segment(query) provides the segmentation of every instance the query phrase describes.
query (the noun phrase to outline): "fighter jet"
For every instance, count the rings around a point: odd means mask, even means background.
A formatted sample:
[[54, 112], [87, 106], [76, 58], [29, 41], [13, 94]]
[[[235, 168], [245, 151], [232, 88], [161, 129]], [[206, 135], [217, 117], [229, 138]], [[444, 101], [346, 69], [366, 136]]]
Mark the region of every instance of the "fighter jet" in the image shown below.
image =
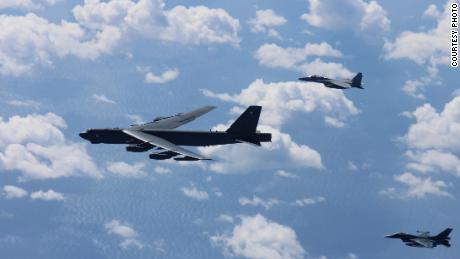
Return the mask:
[[321, 76], [315, 75], [310, 76], [306, 77], [298, 78], [298, 80], [309, 82], [313, 82], [325, 84], [324, 85], [329, 88], [342, 89], [357, 88], [364, 89], [361, 84], [362, 78], [362, 74], [360, 71], [356, 76], [351, 79], [341, 80], [332, 79]]
[[449, 235], [453, 229], [448, 228], [435, 236], [430, 236], [430, 232], [417, 231], [417, 234], [415, 235], [403, 233], [401, 232], [390, 235], [384, 236], [387, 238], [398, 238], [402, 240], [405, 244], [405, 245], [413, 247], [432, 248], [436, 247], [438, 245], [443, 245], [447, 247], [451, 246], [449, 242], [450, 238]]
[[210, 159], [181, 147], [178, 145], [191, 146], [203, 146], [220, 145], [240, 143], [247, 143], [260, 146], [262, 142], [271, 142], [271, 133], [260, 133], [256, 130], [262, 106], [251, 106], [225, 131], [182, 131], [174, 129], [193, 120], [215, 108], [212, 106], [206, 106], [187, 113], [179, 113], [173, 116], [165, 117], [157, 117], [152, 121], [144, 124], [136, 125], [132, 125], [127, 128], [112, 128], [88, 129], [78, 135], [94, 144], [127, 144], [126, 150], [130, 152], [143, 152], [154, 149], [154, 152], [149, 155], [149, 159], [163, 160], [172, 158], [177, 161], [186, 161], [209, 160]]

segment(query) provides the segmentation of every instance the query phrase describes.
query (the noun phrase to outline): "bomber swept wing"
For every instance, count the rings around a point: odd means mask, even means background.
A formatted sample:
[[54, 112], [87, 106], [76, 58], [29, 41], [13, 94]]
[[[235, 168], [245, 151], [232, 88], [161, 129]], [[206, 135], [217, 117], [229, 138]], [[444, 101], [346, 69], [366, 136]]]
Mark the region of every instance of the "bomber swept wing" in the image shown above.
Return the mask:
[[193, 111], [185, 113], [179, 113], [173, 116], [165, 117], [160, 117], [156, 118], [151, 122], [146, 123], [141, 125], [134, 125], [130, 127], [130, 130], [144, 130], [167, 129], [174, 129], [194, 120], [195, 119], [207, 113], [216, 108], [213, 106], [204, 106]]
[[129, 135], [146, 143], [148, 143], [152, 145], [178, 154], [184, 155], [184, 156], [198, 160], [210, 160], [210, 159], [197, 154], [193, 152], [176, 145], [162, 138], [149, 134], [145, 133], [141, 131], [125, 129], [123, 132]]

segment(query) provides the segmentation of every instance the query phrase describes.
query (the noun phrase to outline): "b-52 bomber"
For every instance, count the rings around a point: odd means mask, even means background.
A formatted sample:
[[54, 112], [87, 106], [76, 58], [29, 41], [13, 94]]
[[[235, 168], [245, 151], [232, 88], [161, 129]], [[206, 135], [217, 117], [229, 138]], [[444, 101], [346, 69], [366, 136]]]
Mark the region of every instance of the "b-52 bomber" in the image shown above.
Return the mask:
[[189, 122], [210, 111], [216, 107], [210, 106], [206, 106], [187, 113], [179, 113], [173, 116], [167, 117], [157, 117], [151, 122], [138, 125], [132, 125], [127, 128], [114, 128], [88, 129], [78, 135], [94, 144], [127, 144], [126, 150], [130, 152], [144, 152], [154, 148], [156, 150], [148, 156], [150, 159], [163, 160], [172, 158], [177, 161], [186, 161], [211, 160], [179, 146], [203, 146], [220, 145], [240, 143], [247, 143], [260, 146], [262, 142], [271, 142], [271, 133], [260, 133], [256, 130], [262, 107], [260, 106], [250, 106], [225, 132], [213, 131], [183, 131], [174, 129]]
[[449, 242], [450, 238], [449, 236], [452, 230], [451, 228], [447, 228], [436, 236], [430, 236], [430, 232], [425, 232], [417, 231], [417, 235], [408, 234], [401, 232], [390, 235], [384, 236], [387, 238], [394, 238], [401, 239], [405, 244], [405, 245], [413, 247], [432, 248], [436, 247], [438, 245], [443, 245], [447, 247], [451, 246]]
[[298, 78], [298, 80], [302, 81], [320, 83], [324, 84], [325, 86], [329, 88], [342, 89], [357, 88], [364, 89], [361, 82], [362, 80], [362, 74], [360, 71], [356, 76], [351, 79], [342, 80], [332, 79], [326, 77], [315, 75], [310, 76], [306, 77]]

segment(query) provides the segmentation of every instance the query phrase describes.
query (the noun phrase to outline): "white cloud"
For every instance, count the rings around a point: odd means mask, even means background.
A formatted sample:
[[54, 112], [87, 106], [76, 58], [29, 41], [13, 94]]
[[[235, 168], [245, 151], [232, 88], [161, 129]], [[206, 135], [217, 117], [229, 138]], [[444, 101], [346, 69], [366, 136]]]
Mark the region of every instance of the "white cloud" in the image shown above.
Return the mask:
[[179, 70], [176, 68], [172, 69], [169, 69], [165, 71], [160, 75], [156, 75], [152, 72], [147, 72], [145, 76], [144, 82], [146, 83], [153, 84], [163, 84], [173, 80], [177, 78], [179, 74]]
[[450, 5], [448, 2], [442, 15], [438, 17], [437, 21], [438, 23], [436, 28], [423, 32], [404, 31], [392, 42], [387, 42], [384, 47], [385, 53], [385, 57], [388, 59], [408, 59], [413, 61], [420, 65], [424, 65], [428, 62], [432, 61], [448, 64], [448, 55], [450, 55], [450, 49], [445, 46], [450, 46], [449, 37], [444, 36], [450, 34]]
[[348, 116], [357, 115], [360, 111], [354, 105], [352, 101], [347, 98], [342, 91], [338, 91], [324, 87], [321, 87], [313, 83], [291, 82], [265, 83], [262, 79], [257, 79], [238, 94], [232, 95], [226, 93], [222, 94], [217, 94], [208, 90], [202, 90], [204, 95], [222, 100], [236, 103], [241, 106], [258, 105], [263, 106], [263, 111], [261, 115], [261, 123], [272, 126], [278, 127], [290, 118], [295, 113], [310, 113], [318, 110], [327, 116], [332, 117], [339, 121], [344, 121]]
[[7, 199], [20, 198], [21, 198], [28, 195], [28, 192], [25, 190], [21, 188], [15, 186], [9, 185], [4, 185], [3, 188], [4, 195]]
[[435, 4], [430, 4], [427, 8], [424, 13], [424, 16], [435, 18], [439, 18], [441, 16], [441, 12], [440, 12]]
[[43, 8], [45, 4], [46, 5], [51, 6], [57, 3], [60, 0], [4, 0], [0, 1], [0, 9], [5, 9], [9, 8], [20, 9], [28, 10], [35, 9]]
[[235, 222], [234, 221], [233, 217], [227, 214], [220, 214], [218, 218], [215, 220], [222, 222], [231, 223]]
[[314, 197], [308, 198], [298, 199], [291, 203], [291, 205], [300, 207], [304, 207], [309, 205], [313, 205], [319, 203], [324, 202], [327, 200], [323, 197], [319, 196], [318, 197]]
[[172, 172], [172, 170], [168, 168], [159, 166], [156, 166], [154, 169], [154, 171], [155, 173], [164, 175], [165, 174], [171, 174]]
[[438, 76], [438, 66], [443, 65], [449, 65], [450, 48], [445, 46], [450, 46], [450, 38], [445, 36], [450, 34], [450, 1], [448, 1], [442, 14], [438, 12], [436, 7], [432, 4], [425, 12], [425, 14], [436, 18], [438, 24], [435, 28], [425, 31], [420, 32], [406, 31], [402, 32], [394, 41], [387, 41], [384, 46], [384, 57], [389, 60], [402, 59], [408, 59], [427, 69], [427, 75], [423, 76], [419, 79], [415, 79], [407, 80], [403, 87], [404, 91], [412, 96], [424, 99], [423, 91], [427, 85], [438, 84], [437, 80]]
[[410, 148], [421, 149], [440, 149], [454, 151], [460, 151], [460, 140], [458, 137], [460, 133], [460, 96], [456, 96], [449, 102], [445, 105], [443, 110], [439, 113], [429, 104], [425, 104], [419, 107], [413, 112], [416, 122], [410, 126], [403, 140]]
[[279, 170], [274, 174], [277, 176], [287, 178], [297, 179], [300, 177], [298, 176], [297, 175], [287, 171], [283, 170]]
[[145, 123], [145, 121], [142, 117], [142, 116], [135, 114], [128, 114], [125, 116], [135, 124], [140, 124]]
[[453, 197], [450, 193], [444, 190], [448, 186], [445, 182], [440, 180], [434, 181], [429, 177], [425, 178], [418, 177], [408, 172], [402, 173], [404, 174], [394, 176], [395, 180], [407, 188], [399, 191], [392, 187], [381, 191], [380, 194], [393, 198], [409, 199], [412, 198], [424, 198], [428, 195], [442, 196], [447, 197]]
[[357, 171], [359, 169], [357, 165], [351, 161], [348, 161], [348, 165], [347, 168], [352, 171]]
[[406, 156], [412, 161], [405, 166], [409, 169], [423, 173], [443, 171], [446, 172], [451, 173], [457, 176], [460, 176], [460, 159], [455, 155], [449, 152], [444, 152], [437, 150], [415, 151], [410, 150], [406, 152]]
[[259, 214], [253, 216], [242, 216], [240, 224], [235, 225], [232, 232], [228, 234], [211, 236], [211, 240], [214, 244], [222, 246], [225, 253], [235, 256], [257, 259], [289, 259], [304, 258], [305, 251], [298, 241], [295, 231], [289, 227], [282, 225], [270, 220]]
[[375, 1], [368, 2], [361, 0], [346, 0], [342, 1], [322, 0], [309, 0], [309, 11], [301, 16], [301, 19], [305, 21], [310, 25], [316, 27], [328, 29], [338, 29], [349, 28], [355, 30], [368, 32], [372, 30], [375, 34], [377, 28], [381, 31], [388, 31], [390, 28], [390, 23], [386, 10]]
[[104, 226], [108, 234], [113, 234], [123, 238], [123, 240], [120, 244], [121, 249], [127, 249], [131, 247], [134, 247], [138, 249], [142, 249], [143, 248], [143, 244], [137, 239], [138, 235], [138, 234], [133, 228], [126, 224], [121, 223], [119, 220], [114, 219], [109, 222], [106, 222]]
[[33, 192], [30, 194], [30, 198], [34, 200], [38, 199], [40, 200], [53, 201], [51, 200], [60, 201], [64, 200], [64, 196], [63, 194], [50, 189], [51, 190], [46, 191], [38, 190], [40, 191]]
[[[306, 145], [297, 144], [288, 134], [282, 132], [278, 129], [295, 113], [309, 113], [317, 111], [343, 122], [350, 116], [355, 115], [360, 112], [349, 99], [344, 96], [343, 92], [323, 87], [317, 87], [313, 84], [294, 82], [265, 83], [260, 79], [258, 79], [242, 90], [240, 94], [231, 95], [226, 93], [218, 94], [208, 90], [202, 90], [203, 94], [209, 97], [216, 98], [224, 101], [233, 102], [239, 105], [232, 108], [232, 113], [239, 114], [249, 105], [259, 105], [264, 107], [260, 119], [261, 123], [257, 128], [262, 132], [272, 133], [272, 142], [262, 144], [262, 151], [248, 145], [238, 145], [203, 147], [198, 149], [206, 156], [211, 156], [219, 158], [217, 162], [212, 162], [209, 167], [210, 170], [221, 173], [242, 172], [259, 168], [270, 169], [283, 167], [287, 164], [291, 168], [299, 168], [309, 167], [319, 169], [324, 168], [320, 155], [317, 151]], [[228, 126], [218, 125], [214, 130], [225, 130]]]
[[261, 206], [265, 208], [267, 210], [271, 208], [272, 206], [280, 204], [280, 202], [279, 200], [274, 198], [270, 198], [266, 200], [263, 200], [262, 198], [255, 196], [254, 195], [252, 199], [245, 197], [240, 197], [238, 201], [239, 201], [240, 204], [244, 206], [248, 205], [253, 206]]
[[97, 0], [85, 0], [84, 5], [78, 5], [73, 8], [73, 14], [76, 22], [70, 22], [63, 20], [59, 23], [55, 23], [31, 13], [22, 16], [18, 15], [0, 15], [0, 69], [0, 75], [19, 76], [32, 71], [35, 66], [51, 66], [55, 58], [62, 58], [68, 56], [72, 56], [82, 59], [94, 60], [104, 54], [111, 54], [123, 39], [131, 37], [133, 33], [137, 35], [155, 40], [178, 42], [184, 44], [208, 44], [217, 43], [238, 45], [240, 40], [238, 34], [240, 23], [223, 9], [211, 9], [204, 6], [189, 7], [177, 6], [169, 10], [164, 10], [164, 0], [140, 0], [136, 2], [129, 0], [112, 0], [105, 2]]
[[202, 6], [191, 7], [187, 8], [183, 6], [177, 6], [172, 9], [165, 12], [165, 14], [168, 25], [164, 30], [160, 37], [164, 40], [175, 41], [182, 43], [191, 43], [195, 44], [206, 43], [229, 43], [234, 45], [238, 45], [240, 40], [237, 33], [240, 28], [239, 20], [234, 18], [222, 9], [212, 9]]
[[294, 48], [290, 47], [286, 48], [281, 47], [276, 44], [265, 44], [259, 47], [254, 56], [261, 65], [274, 68], [282, 68], [310, 74], [319, 74], [332, 77], [350, 77], [354, 74], [351, 72], [341, 64], [333, 62], [325, 62], [318, 58], [307, 61], [308, 58], [313, 57], [328, 57], [337, 58], [342, 57], [342, 53], [325, 42], [320, 43], [308, 43], [302, 48]]
[[324, 119], [325, 123], [330, 126], [338, 128], [343, 128], [345, 125], [345, 123], [341, 121], [336, 118], [328, 116], [325, 116]]
[[86, 151], [84, 144], [70, 142], [65, 139], [64, 135], [60, 129], [67, 127], [64, 119], [53, 113], [48, 113], [45, 115], [40, 115], [34, 114], [23, 117], [17, 116], [10, 117], [7, 122], [0, 118], [0, 153], [0, 167], [5, 170], [12, 170], [20, 172], [22, 179], [49, 179], [74, 176], [87, 176], [97, 178], [103, 177], [98, 168]]
[[87, 31], [77, 23], [69, 22], [63, 20], [60, 24], [51, 22], [32, 13], [29, 13], [23, 16], [5, 15], [0, 15], [0, 58], [0, 74], [16, 76], [31, 72], [33, 67], [37, 65], [43, 65], [48, 66], [53, 64], [53, 58], [61, 58], [67, 56], [74, 56], [83, 59], [88, 59], [93, 60], [104, 54], [110, 53], [116, 45], [121, 36], [119, 29], [111, 26], [107, 26], [100, 30], [94, 33]]
[[125, 224], [123, 224], [118, 220], [113, 219], [112, 221], [108, 222], [105, 223], [105, 228], [108, 232], [110, 234], [114, 234], [124, 238], [133, 238], [138, 236], [137, 232], [129, 226]]
[[258, 128], [261, 132], [268, 132], [272, 134], [272, 143], [266, 143], [260, 148], [245, 144], [220, 146], [200, 147], [199, 150], [205, 156], [212, 156], [216, 158], [216, 162], [211, 162], [208, 169], [218, 173], [242, 173], [257, 169], [257, 170], [278, 168], [282, 166], [292, 168], [302, 168], [307, 167], [318, 169], [324, 168], [322, 163], [321, 156], [317, 151], [305, 145], [300, 145], [293, 141], [289, 135], [281, 132], [270, 126], [259, 125]]
[[133, 31], [145, 37], [165, 41], [170, 41], [188, 44], [230, 43], [237, 46], [239, 42], [238, 32], [240, 25], [239, 21], [231, 16], [224, 9], [213, 9], [203, 6], [186, 7], [179, 5], [169, 10], [164, 9], [165, 5], [163, 0], [140, 0], [136, 2], [128, 0], [113, 0], [106, 2], [101, 2], [98, 0], [85, 0], [85, 4], [77, 6], [73, 9], [74, 17], [81, 23], [91, 28], [102, 28], [106, 26], [116, 26], [124, 29], [128, 32]]
[[[409, 148], [404, 155], [409, 160], [406, 164], [406, 169], [420, 173], [426, 174], [430, 173], [447, 173], [455, 176], [460, 177], [460, 161], [458, 154], [460, 151], [460, 142], [458, 139], [460, 132], [460, 96], [454, 96], [452, 100], [445, 105], [443, 110], [439, 112], [428, 103], [418, 107], [413, 113], [406, 113], [406, 117], [413, 118], [417, 121], [410, 125], [407, 132], [400, 140]], [[396, 181], [404, 184], [407, 188], [406, 194], [398, 194], [395, 188], [390, 188], [382, 192], [391, 196], [401, 196], [405, 198], [419, 198], [424, 197], [428, 194], [442, 196], [451, 196], [448, 192], [444, 190], [447, 186], [446, 182], [439, 180], [433, 180], [429, 177], [423, 179], [410, 173], [406, 173], [394, 177]], [[436, 175], [442, 178], [442, 174]]]
[[116, 102], [108, 98], [104, 95], [101, 95], [93, 94], [92, 97], [95, 101], [95, 102], [99, 103], [103, 102], [102, 103], [112, 104], [116, 104]]
[[285, 18], [277, 14], [271, 9], [266, 9], [264, 10], [256, 10], [256, 17], [249, 20], [248, 24], [249, 23], [251, 27], [251, 31], [256, 32], [266, 32], [270, 36], [275, 37], [279, 37], [279, 33], [273, 27], [278, 27], [284, 25], [287, 21]]
[[32, 100], [10, 100], [5, 102], [10, 106], [21, 107], [30, 107], [36, 109], [38, 109], [40, 105], [40, 103]]
[[128, 239], [124, 239], [120, 244], [120, 247], [125, 250], [130, 248], [131, 247], [137, 248], [138, 249], [142, 249], [144, 246], [139, 240], [130, 238], [126, 238]]
[[207, 192], [198, 190], [194, 185], [189, 186], [191, 187], [182, 187], [180, 190], [182, 191], [184, 195], [188, 197], [199, 201], [208, 200], [209, 198], [209, 196]]
[[107, 167], [107, 171], [118, 176], [128, 178], [141, 178], [147, 176], [147, 173], [142, 169], [146, 166], [145, 165], [144, 163], [137, 163], [131, 164], [133, 165], [123, 162], [110, 162]]

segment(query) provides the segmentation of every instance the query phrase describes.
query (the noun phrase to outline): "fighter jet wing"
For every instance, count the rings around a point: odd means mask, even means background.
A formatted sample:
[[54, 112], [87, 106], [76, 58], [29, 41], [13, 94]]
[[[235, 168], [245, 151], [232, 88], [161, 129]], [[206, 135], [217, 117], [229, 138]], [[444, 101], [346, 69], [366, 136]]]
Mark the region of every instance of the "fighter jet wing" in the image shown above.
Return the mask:
[[329, 84], [337, 86], [344, 88], [350, 88], [350, 84], [340, 81], [336, 80], [331, 80], [329, 83]]
[[207, 113], [215, 108], [214, 106], [205, 106], [190, 112], [186, 113], [180, 113], [173, 116], [167, 117], [161, 117], [154, 119], [154, 121], [141, 125], [137, 125], [130, 128], [134, 129], [142, 129], [146, 130], [159, 129], [173, 129], [185, 124]]
[[430, 248], [434, 247], [434, 242], [431, 241], [426, 239], [414, 238], [416, 239], [412, 239], [411, 241], [420, 245], [424, 247]]
[[149, 134], [145, 133], [141, 131], [125, 129], [123, 132], [131, 136], [144, 142], [150, 143], [152, 145], [180, 154], [185, 155], [183, 156], [194, 158], [200, 160], [210, 160], [210, 159], [202, 156], [183, 148], [176, 145], [162, 138]]

